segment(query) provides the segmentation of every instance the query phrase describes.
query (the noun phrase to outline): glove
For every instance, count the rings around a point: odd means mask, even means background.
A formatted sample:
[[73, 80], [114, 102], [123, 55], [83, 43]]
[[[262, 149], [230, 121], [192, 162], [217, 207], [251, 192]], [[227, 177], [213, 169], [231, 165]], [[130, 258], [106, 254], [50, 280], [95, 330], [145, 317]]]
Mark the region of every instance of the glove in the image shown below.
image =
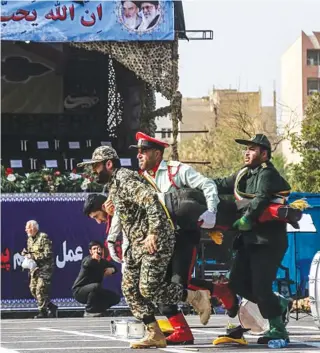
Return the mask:
[[26, 256], [25, 256], [24, 260], [21, 265], [23, 269], [29, 269], [31, 271], [37, 268], [37, 264], [36, 263], [33, 259], [29, 258]]
[[250, 220], [246, 217], [244, 216], [239, 219], [233, 224], [233, 228], [235, 228], [241, 231], [248, 231], [252, 229], [252, 225]]
[[212, 211], [207, 210], [199, 217], [198, 222], [201, 222], [200, 226], [201, 228], [210, 229], [214, 228], [216, 221], [216, 213]]
[[208, 234], [211, 239], [215, 244], [220, 245], [222, 244], [223, 240], [223, 234], [221, 232], [217, 231], [210, 231]]
[[121, 259], [117, 256], [115, 249], [114, 244], [113, 244], [109, 242], [108, 243], [108, 247], [109, 253], [111, 257], [115, 262], [122, 263]]

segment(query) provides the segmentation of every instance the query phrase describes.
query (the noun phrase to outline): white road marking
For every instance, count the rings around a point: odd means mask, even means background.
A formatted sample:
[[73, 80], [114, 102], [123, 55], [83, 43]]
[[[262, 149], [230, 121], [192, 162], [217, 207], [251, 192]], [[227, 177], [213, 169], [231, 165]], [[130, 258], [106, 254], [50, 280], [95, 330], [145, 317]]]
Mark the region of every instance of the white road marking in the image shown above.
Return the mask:
[[[85, 329], [84, 331], [81, 330], [81, 332], [89, 332], [89, 333], [92, 332], [104, 332], [108, 334], [112, 333], [111, 332], [111, 330], [104, 330], [106, 329], [102, 330], [90, 330], [92, 329], [88, 330]], [[69, 330], [69, 327], [68, 328]]]
[[305, 343], [307, 345], [314, 347], [320, 348], [320, 342], [302, 342]]
[[[25, 341], [24, 339], [23, 343], [49, 343], [66, 342], [74, 342], [74, 339], [66, 339], [58, 340], [60, 339], [57, 339], [53, 340], [37, 340]], [[96, 339], [77, 339], [77, 342], [85, 342], [104, 341], [101, 339], [94, 338]], [[21, 344], [21, 342], [6, 341], [2, 341], [1, 343], [12, 344]], [[67, 336], [70, 337], [70, 335]]]
[[[114, 341], [118, 341], [131, 342], [132, 340], [111, 336], [94, 334], [80, 332], [80, 331], [67, 330], [63, 330], [48, 328], [38, 328], [38, 330], [44, 331], [57, 332], [61, 332], [66, 333], [71, 335], [84, 336], [93, 337], [112, 340]], [[180, 349], [176, 348], [161, 348], [160, 350], [173, 353], [189, 353], [198, 349], [192, 346], [188, 346], [190, 347], [185, 347]], [[33, 349], [29, 348], [24, 350], [42, 350], [38, 348]], [[95, 347], [95, 349], [103, 349], [106, 347]], [[56, 348], [60, 350], [67, 348], [63, 347], [65, 348]], [[129, 346], [125, 346], [127, 347], [122, 347], [123, 348], [129, 348]], [[94, 348], [88, 347], [86, 348], [90, 349]], [[50, 350], [54, 350], [54, 348], [50, 348]], [[208, 347], [212, 347], [210, 344]], [[66, 349], [70, 349], [69, 347]], [[116, 348], [120, 348], [120, 347], [116, 347]], [[47, 348], [42, 348], [45, 349]]]
[[[5, 335], [5, 339], [17, 337], [20, 338], [35, 338], [40, 336], [38, 335], [9, 335]], [[60, 337], [70, 337], [70, 334], [62, 335], [49, 334], [47, 335], [45, 334], [40, 337], [43, 337], [53, 338], [55, 337], [59, 338]], [[3, 339], [3, 334], [2, 337]]]
[[[37, 328], [37, 329], [47, 333], [52, 332], [61, 332], [63, 336], [73, 335], [85, 337], [92, 337], [114, 341], [123, 342], [131, 342], [132, 340], [101, 334], [97, 334], [86, 332], [71, 330], [56, 329], [54, 328], [47, 327], [43, 328]], [[184, 346], [180, 348], [174, 348], [169, 347], [160, 349], [160, 350], [173, 353], [186, 353], [196, 351], [201, 348], [223, 348], [219, 345], [214, 347], [212, 344], [196, 345]], [[113, 347], [107, 347], [61, 347], [53, 348], [55, 347], [45, 348], [27, 348], [22, 351], [36, 351], [45, 350], [45, 351], [70, 349], [75, 350], [80, 349], [78, 350], [89, 349], [87, 350], [96, 349], [124, 349], [129, 348], [128, 346], [122, 347], [123, 346]], [[316, 350], [310, 347], [318, 348], [320, 347], [320, 343], [312, 342], [294, 341], [300, 344], [304, 344], [312, 349], [303, 349], [303, 353], [314, 353]], [[199, 334], [211, 334], [218, 335], [222, 333], [221, 330], [208, 330], [192, 329]], [[265, 350], [261, 350], [261, 346], [255, 344], [253, 345], [260, 349], [255, 349], [250, 343], [250, 353], [260, 353]], [[301, 353], [301, 349], [289, 346], [291, 353]], [[257, 338], [257, 336], [253, 335], [245, 335], [249, 337]], [[309, 336], [297, 336], [300, 338]], [[9, 351], [6, 353], [15, 353]]]
[[304, 344], [308, 346], [320, 348], [320, 342], [316, 342], [304, 341], [291, 340], [292, 343], [295, 343]]
[[20, 352], [15, 350], [4, 348], [4, 347], [0, 347], [0, 353], [18, 353]]
[[[125, 349], [129, 347], [127, 346], [119, 346], [115, 347], [105, 346], [97, 347], [99, 346], [92, 347], [88, 346], [90, 347], [46, 347], [40, 348], [42, 347], [32, 348], [24, 348], [20, 350], [23, 351], [45, 351], [43, 352], [58, 350], [88, 350], [107, 349]], [[8, 352], [3, 352], [6, 353], [20, 353], [18, 352], [9, 350]], [[2, 353], [1, 349], [0, 352], [1, 353]]]
[[[225, 331], [209, 330], [208, 330], [192, 329], [193, 332], [197, 332], [200, 335], [211, 334], [216, 335], [220, 335], [224, 333], [225, 333]], [[313, 339], [318, 338], [316, 339], [320, 339], [320, 331], [318, 336], [313, 334], [311, 335], [307, 333], [304, 335], [298, 334], [300, 335], [290, 334], [289, 332], [290, 337], [295, 338], [303, 338], [308, 337], [306, 338], [312, 337]], [[260, 335], [254, 335], [246, 333], [243, 335], [247, 338], [253, 338], [257, 339]], [[301, 342], [300, 340], [299, 342]]]
[[[11, 327], [1, 327], [1, 331], [4, 332], [6, 331], [17, 330], [17, 328]], [[90, 325], [90, 327], [97, 328], [106, 328], [110, 329], [110, 324], [105, 326], [103, 325]], [[69, 328], [82, 328], [85, 326], [81, 325], [83, 326], [75, 325], [77, 326], [69, 325], [65, 325]], [[15, 331], [18, 332], [25, 332], [29, 330], [31, 331], [35, 329], [32, 327], [33, 328], [28, 328], [22, 331]], [[52, 328], [56, 328], [56, 326], [52, 326]], [[41, 323], [43, 322], [42, 320]], [[19, 326], [21, 326], [20, 324]], [[60, 325], [59, 327], [61, 327]]]
[[199, 351], [199, 349], [197, 348], [191, 347], [193, 348], [186, 347], [184, 347], [180, 349], [178, 348], [160, 348], [161, 351], [164, 351], [174, 353], [189, 353], [195, 351]]
[[87, 333], [78, 331], [68, 330], [64, 330], [48, 328], [36, 328], [39, 330], [43, 331], [58, 332], [62, 332], [62, 333], [74, 335], [79, 336], [95, 337], [98, 338], [107, 339], [115, 341], [119, 341], [130, 342], [130, 340], [122, 338], [121, 339], [117, 337], [114, 336], [102, 335]]
[[[38, 330], [45, 331], [56, 332], [60, 332], [67, 333], [72, 335], [83, 336], [93, 337], [107, 339], [115, 341], [119, 341], [130, 342], [133, 341], [128, 339], [123, 338], [119, 338], [114, 336], [100, 335], [88, 333], [84, 333], [79, 331], [67, 330], [63, 330], [48, 328], [38, 328]], [[160, 349], [167, 352], [176, 353], [189, 353], [195, 349], [191, 346], [190, 347], [189, 351], [187, 347], [187, 349], [166, 348]], [[95, 349], [103, 349], [107, 347], [105, 347], [95, 347]], [[125, 346], [127, 347], [113, 347], [116, 348], [129, 348], [129, 346]], [[35, 349], [25, 349], [28, 350], [41, 350], [37, 348]], [[66, 349], [67, 348], [56, 348], [60, 350], [62, 349]], [[89, 349], [93, 349], [94, 348], [88, 347], [85, 348]], [[50, 348], [50, 350], [54, 350], [54, 348]], [[67, 349], [70, 349], [69, 346]]]
[[288, 327], [287, 325], [287, 329], [296, 329], [311, 330], [319, 331], [320, 330], [316, 327], [312, 326], [293, 326], [289, 325]]

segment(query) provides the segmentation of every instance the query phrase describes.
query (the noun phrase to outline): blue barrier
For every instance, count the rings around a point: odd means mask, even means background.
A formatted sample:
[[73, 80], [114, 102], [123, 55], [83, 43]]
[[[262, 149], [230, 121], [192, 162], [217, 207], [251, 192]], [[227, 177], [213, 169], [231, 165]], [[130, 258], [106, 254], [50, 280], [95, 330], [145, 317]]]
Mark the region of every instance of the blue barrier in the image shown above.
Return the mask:
[[[289, 203], [302, 198], [305, 198], [312, 208], [305, 211], [305, 213], [310, 214], [313, 220], [317, 232], [313, 233], [295, 232], [297, 233], [289, 232], [288, 235], [288, 249], [282, 262], [282, 265], [288, 268], [291, 280], [295, 281], [297, 276], [299, 288], [302, 294], [308, 289], [308, 277], [312, 260], [316, 252], [320, 250], [320, 193], [316, 194], [312, 193], [292, 193], [289, 199]], [[291, 285], [292, 294], [295, 294], [297, 289], [295, 285]], [[283, 271], [279, 270], [278, 274], [278, 278], [283, 277]]]

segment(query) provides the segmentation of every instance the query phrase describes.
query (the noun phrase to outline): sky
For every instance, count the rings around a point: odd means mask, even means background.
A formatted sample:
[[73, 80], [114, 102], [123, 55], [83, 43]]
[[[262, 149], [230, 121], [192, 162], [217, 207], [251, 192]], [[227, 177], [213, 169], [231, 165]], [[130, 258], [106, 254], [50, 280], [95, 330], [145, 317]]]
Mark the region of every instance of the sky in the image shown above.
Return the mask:
[[233, 88], [248, 91], [255, 91], [261, 88], [263, 105], [272, 105], [273, 88], [275, 87], [280, 100], [280, 62], [281, 56], [295, 41], [300, 35], [302, 30], [307, 34], [312, 34], [312, 31], [320, 31], [320, 0], [183, 0], [186, 25], [187, 30], [214, 30], [214, 39], [210, 41], [179, 41], [180, 65], [179, 69], [180, 81], [180, 90], [184, 97], [201, 97], [207, 95], [213, 86], [218, 89]]

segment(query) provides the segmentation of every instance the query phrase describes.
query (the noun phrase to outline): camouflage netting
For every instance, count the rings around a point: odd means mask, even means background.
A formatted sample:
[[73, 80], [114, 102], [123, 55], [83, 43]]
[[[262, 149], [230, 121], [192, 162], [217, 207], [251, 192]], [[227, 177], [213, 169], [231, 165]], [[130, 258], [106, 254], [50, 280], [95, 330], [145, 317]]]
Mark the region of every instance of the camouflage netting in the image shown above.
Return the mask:
[[110, 136], [116, 136], [116, 130], [118, 126], [122, 119], [123, 109], [123, 103], [122, 98], [116, 87], [116, 74], [112, 59], [109, 58], [108, 65], [108, 89], [109, 87], [108, 94], [107, 119], [108, 129]]
[[151, 88], [149, 84], [146, 84], [145, 87], [143, 96], [142, 101], [142, 113], [140, 121], [140, 130], [154, 137], [156, 129], [155, 118], [157, 115], [156, 116], [152, 115], [155, 110], [156, 106], [156, 102], [155, 91]]
[[[177, 145], [178, 123], [182, 118], [181, 107], [181, 93], [177, 91], [179, 79], [178, 72], [178, 36], [175, 40], [170, 42], [101, 42], [79, 43], [72, 43], [74, 46], [88, 50], [95, 50], [107, 54], [133, 72], [147, 84], [142, 104], [141, 130], [154, 136], [155, 128], [155, 118], [171, 112], [173, 131], [172, 159], [178, 159]], [[155, 110], [155, 91], [160, 93], [171, 102], [170, 107], [162, 108]]]

